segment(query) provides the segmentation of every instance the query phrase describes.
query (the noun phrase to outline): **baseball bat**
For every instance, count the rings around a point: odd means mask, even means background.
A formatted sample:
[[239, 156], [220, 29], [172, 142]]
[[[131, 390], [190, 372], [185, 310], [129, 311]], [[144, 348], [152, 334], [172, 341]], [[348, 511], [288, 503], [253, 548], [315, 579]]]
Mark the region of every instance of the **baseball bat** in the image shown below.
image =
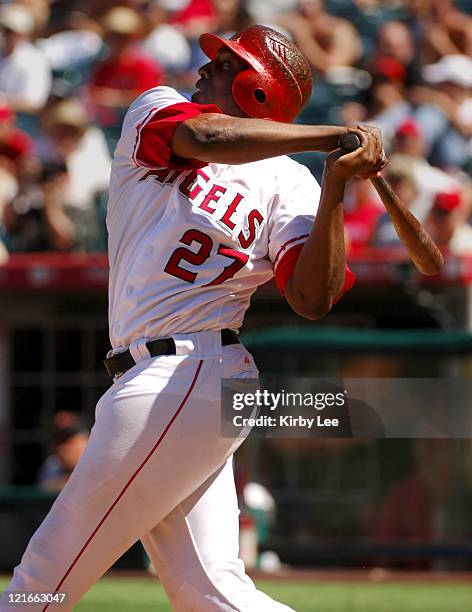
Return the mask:
[[[443, 257], [438, 247], [415, 216], [410, 212], [404, 203], [394, 191], [384, 177], [380, 176], [371, 177], [370, 180], [382, 201], [400, 239], [416, 268], [421, 274], [429, 276], [437, 274], [442, 268], [444, 261]], [[361, 146], [359, 137], [354, 133], [349, 133], [342, 136], [339, 140], [339, 147], [343, 155], [354, 151]]]

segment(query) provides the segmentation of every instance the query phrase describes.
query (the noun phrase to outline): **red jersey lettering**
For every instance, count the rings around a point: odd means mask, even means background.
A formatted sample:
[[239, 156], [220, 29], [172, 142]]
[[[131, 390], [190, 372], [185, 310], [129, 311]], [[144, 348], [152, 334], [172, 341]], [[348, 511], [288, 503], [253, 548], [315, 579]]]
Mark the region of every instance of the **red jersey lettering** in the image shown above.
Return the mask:
[[256, 221], [259, 227], [263, 221], [263, 215], [256, 209], [254, 209], [249, 212], [248, 219], [249, 235], [246, 237], [241, 229], [241, 231], [238, 236], [238, 240], [242, 248], [247, 249], [254, 241], [256, 237], [256, 230], [257, 232]]
[[239, 204], [244, 197], [238, 193], [228, 207], [224, 215], [219, 221], [231, 230], [235, 229], [235, 223], [231, 219], [231, 217], [235, 212]]
[[[202, 186], [195, 182], [198, 176], [200, 176], [207, 182], [210, 178], [203, 172], [194, 170], [187, 175], [182, 182], [179, 187], [180, 192], [191, 200], [195, 199], [199, 193], [201, 193], [203, 189]], [[194, 187], [191, 190], [190, 187], [195, 183]]]
[[215, 213], [216, 209], [210, 207], [209, 204], [211, 202], [217, 202], [226, 191], [227, 189], [216, 184], [211, 187], [211, 188], [200, 205], [199, 204], [199, 208], [211, 214]]
[[150, 177], [153, 177], [154, 181], [161, 183], [165, 182], [170, 172], [169, 168], [166, 168], [158, 170], [150, 170], [141, 177], [138, 182], [144, 181]]

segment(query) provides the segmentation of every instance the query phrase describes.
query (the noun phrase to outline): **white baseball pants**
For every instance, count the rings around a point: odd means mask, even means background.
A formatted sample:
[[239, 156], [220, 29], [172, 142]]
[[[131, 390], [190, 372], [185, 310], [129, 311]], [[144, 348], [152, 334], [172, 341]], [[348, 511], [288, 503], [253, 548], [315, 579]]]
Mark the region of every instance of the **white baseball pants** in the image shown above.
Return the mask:
[[[232, 454], [243, 440], [221, 438], [220, 378], [257, 377], [257, 369], [250, 354], [239, 344], [222, 347], [219, 331], [175, 336], [177, 355], [150, 358], [144, 339], [130, 347], [137, 364], [114, 382], [97, 404], [96, 418], [87, 448], [68, 482], [31, 540], [7, 590], [11, 592], [35, 591], [68, 593], [68, 605], [13, 606], [26, 612], [42, 612], [53, 609], [70, 610], [116, 560], [140, 538], [176, 612], [250, 611], [254, 612], [289, 611], [288, 607], [276, 602], [255, 588], [238, 556], [238, 509], [232, 469]], [[10, 612], [12, 606], [0, 606], [0, 612]]]

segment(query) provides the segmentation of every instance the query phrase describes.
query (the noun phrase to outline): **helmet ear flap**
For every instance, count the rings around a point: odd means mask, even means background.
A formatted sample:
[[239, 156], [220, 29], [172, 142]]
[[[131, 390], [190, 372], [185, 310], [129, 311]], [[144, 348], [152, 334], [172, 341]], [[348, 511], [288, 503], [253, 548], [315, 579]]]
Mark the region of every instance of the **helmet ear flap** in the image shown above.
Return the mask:
[[293, 107], [286, 83], [277, 81], [272, 74], [268, 74], [257, 72], [254, 68], [250, 67], [237, 74], [233, 82], [232, 88], [233, 98], [244, 113], [254, 118], [270, 119], [283, 122], [292, 121], [295, 117], [297, 113], [297, 109]]
[[233, 98], [238, 105], [247, 115], [257, 118], [266, 118], [270, 116], [268, 112], [269, 100], [269, 90], [267, 86], [266, 79], [257, 74], [253, 68], [249, 68], [240, 72], [234, 79], [232, 88]]

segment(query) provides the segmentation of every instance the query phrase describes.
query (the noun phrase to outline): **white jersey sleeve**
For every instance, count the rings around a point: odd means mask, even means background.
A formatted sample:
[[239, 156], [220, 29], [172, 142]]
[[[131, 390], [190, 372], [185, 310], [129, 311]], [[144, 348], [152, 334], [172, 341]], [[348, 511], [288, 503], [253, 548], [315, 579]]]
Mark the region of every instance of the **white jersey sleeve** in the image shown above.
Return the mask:
[[311, 230], [318, 207], [321, 190], [319, 184], [306, 167], [298, 164], [295, 171], [290, 173], [291, 180], [288, 184], [282, 183], [278, 192], [274, 197], [273, 207], [269, 219], [269, 257], [272, 263], [277, 283], [282, 292], [287, 278], [288, 268], [293, 273], [293, 266], [299, 253]]
[[172, 154], [171, 144], [174, 131], [179, 124], [186, 120], [207, 112], [222, 113], [216, 105], [202, 105], [190, 102], [175, 90], [165, 86], [160, 86], [147, 91], [141, 95], [133, 102], [128, 110], [123, 123], [122, 133], [115, 152], [115, 165], [127, 164], [132, 163], [135, 167], [151, 169], [164, 168], [183, 168], [187, 169], [204, 167], [206, 163], [202, 161], [179, 158]]
[[[291, 175], [290, 185], [285, 184], [274, 198], [274, 207], [270, 217], [269, 232], [269, 257], [273, 265], [274, 276], [280, 291], [283, 296], [286, 283], [293, 274], [298, 257], [311, 230], [318, 207], [321, 194], [321, 187], [306, 167], [297, 163], [297, 168]], [[346, 264], [344, 287], [334, 301], [335, 304], [345, 292], [351, 289], [355, 282], [355, 276]]]

